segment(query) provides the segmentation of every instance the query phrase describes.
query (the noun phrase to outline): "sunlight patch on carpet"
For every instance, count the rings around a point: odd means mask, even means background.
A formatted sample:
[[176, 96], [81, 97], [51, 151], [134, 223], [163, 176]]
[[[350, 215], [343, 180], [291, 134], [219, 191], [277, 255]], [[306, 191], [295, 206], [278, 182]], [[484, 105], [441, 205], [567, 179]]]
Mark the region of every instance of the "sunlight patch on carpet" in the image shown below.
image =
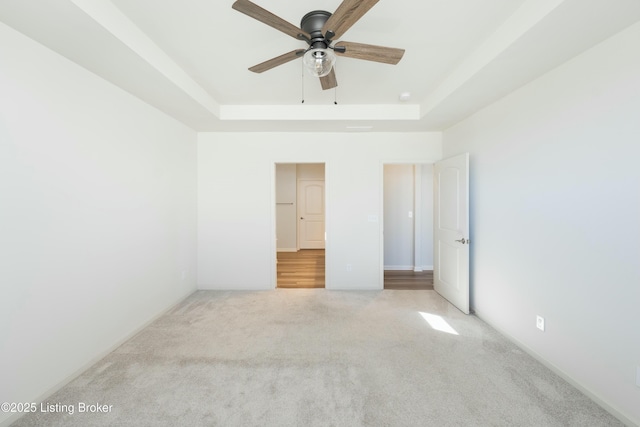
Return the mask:
[[421, 315], [430, 326], [435, 330], [455, 335], [459, 335], [451, 325], [443, 318], [441, 316], [423, 312], [420, 312]]

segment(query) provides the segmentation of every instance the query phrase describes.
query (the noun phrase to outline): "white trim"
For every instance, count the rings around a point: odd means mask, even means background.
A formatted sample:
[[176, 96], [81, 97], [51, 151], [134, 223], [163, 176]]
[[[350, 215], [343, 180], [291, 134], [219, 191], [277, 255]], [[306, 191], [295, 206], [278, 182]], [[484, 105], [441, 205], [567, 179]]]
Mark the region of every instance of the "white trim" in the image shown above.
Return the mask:
[[278, 242], [277, 235], [277, 228], [276, 224], [277, 220], [276, 199], [276, 188], [277, 184], [276, 180], [277, 176], [277, 162], [272, 162], [270, 173], [271, 187], [270, 214], [271, 214], [270, 229], [269, 233], [271, 237], [270, 263], [271, 276], [270, 283], [270, 289], [277, 289], [277, 253], [278, 249], [277, 246]]
[[414, 266], [414, 272], [421, 272], [422, 270], [419, 264], [422, 259], [422, 164], [414, 164], [412, 169], [413, 175], [413, 220], [414, 260], [413, 258]]

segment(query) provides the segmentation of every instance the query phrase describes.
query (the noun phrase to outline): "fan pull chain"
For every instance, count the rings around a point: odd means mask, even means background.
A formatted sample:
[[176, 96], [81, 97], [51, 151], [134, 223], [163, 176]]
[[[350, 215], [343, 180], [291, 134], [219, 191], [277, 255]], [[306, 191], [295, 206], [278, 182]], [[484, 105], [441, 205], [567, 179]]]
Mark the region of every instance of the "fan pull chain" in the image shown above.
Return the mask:
[[[337, 86], [338, 88], [337, 84], [334, 88], [334, 105], [338, 105], [337, 98]], [[335, 63], [333, 67], [335, 73], [336, 70]]]
[[299, 61], [301, 62], [301, 72], [302, 70], [301, 78], [302, 84], [301, 89], [301, 93], [302, 99], [301, 103], [304, 104], [305, 100], [305, 95], [304, 78], [305, 72], [304, 67], [304, 63], [303, 61]]

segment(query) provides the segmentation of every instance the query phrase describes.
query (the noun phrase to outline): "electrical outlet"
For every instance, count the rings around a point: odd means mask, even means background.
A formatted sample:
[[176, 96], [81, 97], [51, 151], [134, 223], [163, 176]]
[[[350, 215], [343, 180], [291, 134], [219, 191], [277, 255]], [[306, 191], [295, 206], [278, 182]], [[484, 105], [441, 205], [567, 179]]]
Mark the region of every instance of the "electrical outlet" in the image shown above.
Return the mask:
[[546, 330], [545, 329], [545, 323], [544, 318], [538, 315], [536, 318], [536, 327], [542, 331]]
[[351, 264], [347, 264], [346, 266], [346, 270], [347, 272], [351, 272], [352, 270], [352, 266]]

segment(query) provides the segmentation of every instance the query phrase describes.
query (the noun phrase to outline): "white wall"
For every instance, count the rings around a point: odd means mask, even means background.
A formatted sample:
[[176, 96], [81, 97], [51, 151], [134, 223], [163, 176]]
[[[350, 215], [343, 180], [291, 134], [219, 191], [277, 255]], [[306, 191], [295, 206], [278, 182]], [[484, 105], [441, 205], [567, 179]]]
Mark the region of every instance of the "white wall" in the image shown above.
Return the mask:
[[[433, 164], [420, 165], [406, 164], [385, 164], [384, 169], [384, 265], [386, 270], [433, 270]], [[413, 217], [409, 217], [408, 213], [412, 211]]]
[[[274, 204], [274, 163], [325, 163], [327, 252], [326, 257], [326, 288], [339, 289], [381, 289], [382, 257], [381, 231], [382, 207], [382, 179], [383, 163], [402, 162], [431, 163], [441, 158], [441, 135], [434, 133], [397, 134], [389, 133], [335, 133], [329, 138], [322, 134], [278, 133], [210, 133], [199, 135], [198, 154], [198, 224], [198, 282], [201, 289], [271, 289], [275, 287]], [[346, 272], [346, 264], [352, 264], [352, 271]]]
[[[128, 94], [0, 23], [0, 398], [0, 402], [35, 402], [100, 357], [136, 330], [195, 289], [196, 231], [196, 133]], [[7, 421], [9, 414], [0, 412], [0, 424]]]
[[421, 267], [425, 270], [433, 270], [434, 260], [433, 234], [434, 214], [434, 178], [433, 174], [434, 170], [433, 164], [420, 165], [421, 177], [421, 211], [422, 225], [419, 233], [422, 239], [420, 243], [421, 258], [423, 263]]
[[[444, 157], [467, 151], [471, 153], [471, 206], [472, 306], [480, 317], [521, 343], [621, 416], [640, 424], [640, 387], [635, 385], [636, 367], [640, 365], [640, 166], [640, 23], [595, 47], [445, 132], [444, 137]], [[546, 330], [543, 334], [535, 328], [536, 314], [546, 317]]]

